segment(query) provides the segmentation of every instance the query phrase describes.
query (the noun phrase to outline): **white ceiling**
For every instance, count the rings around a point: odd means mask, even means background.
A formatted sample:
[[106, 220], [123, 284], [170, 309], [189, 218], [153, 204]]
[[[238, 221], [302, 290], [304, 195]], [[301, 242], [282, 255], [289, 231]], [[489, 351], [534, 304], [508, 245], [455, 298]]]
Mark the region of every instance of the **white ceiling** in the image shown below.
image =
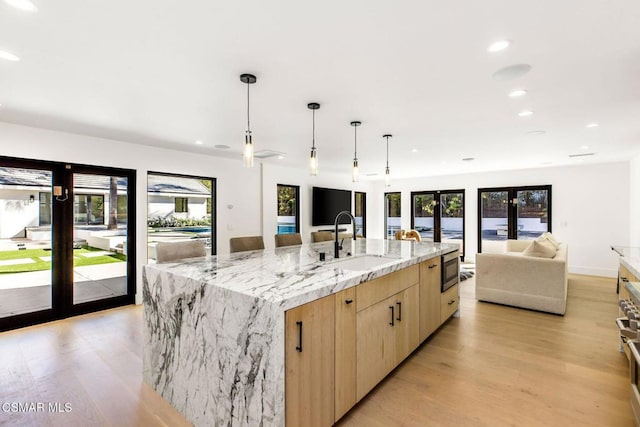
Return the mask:
[[[32, 0], [40, 10], [36, 13], [21, 12], [0, 0], [0, 48], [20, 56], [20, 62], [0, 61], [0, 120], [138, 143], [231, 157], [240, 156], [246, 123], [246, 87], [238, 78], [243, 71], [257, 74], [258, 82], [251, 86], [251, 118], [256, 148], [286, 152], [286, 159], [269, 161], [306, 167], [311, 141], [311, 112], [305, 105], [313, 100], [322, 104], [316, 115], [316, 138], [322, 171], [350, 172], [354, 138], [350, 120], [363, 121], [357, 135], [361, 174], [384, 173], [384, 133], [392, 133], [390, 166], [394, 177], [423, 176], [471, 171], [523, 168], [577, 163], [568, 154], [596, 151], [584, 163], [623, 160], [640, 150], [640, 3], [636, 0], [434, 1], [328, 0], [230, 1], [108, 0]], [[533, 69], [526, 76], [507, 82], [494, 82], [490, 76], [503, 66], [527, 62]], [[514, 42], [506, 51], [489, 54], [488, 45], [504, 37]], [[515, 100], [506, 96], [513, 88], [526, 88], [529, 95]], [[532, 117], [517, 117], [523, 108], [535, 111]], [[545, 135], [527, 136], [526, 132], [545, 129]], [[232, 150], [215, 150], [214, 144], [228, 144]], [[589, 122], [599, 122], [598, 128], [585, 128]], [[474, 162], [462, 162], [464, 157], [475, 157]]]

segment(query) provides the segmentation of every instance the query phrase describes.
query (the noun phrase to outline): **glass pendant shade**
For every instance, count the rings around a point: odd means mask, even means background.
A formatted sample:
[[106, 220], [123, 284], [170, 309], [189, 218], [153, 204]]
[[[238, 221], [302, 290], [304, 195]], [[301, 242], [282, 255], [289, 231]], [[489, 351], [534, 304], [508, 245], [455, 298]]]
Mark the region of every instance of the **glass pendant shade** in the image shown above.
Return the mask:
[[385, 186], [389, 187], [390, 185], [390, 170], [388, 166], [387, 166], [385, 170]]
[[359, 181], [359, 177], [358, 162], [357, 158], [354, 158], [353, 163], [352, 178], [352, 182], [357, 182]]
[[318, 163], [317, 152], [315, 147], [312, 147], [310, 155], [310, 160], [309, 164], [310, 168], [310, 174], [315, 177], [318, 173]]
[[243, 153], [243, 161], [245, 167], [253, 167], [254, 163], [254, 145], [253, 147], [251, 132], [247, 130], [245, 137], [245, 141]]

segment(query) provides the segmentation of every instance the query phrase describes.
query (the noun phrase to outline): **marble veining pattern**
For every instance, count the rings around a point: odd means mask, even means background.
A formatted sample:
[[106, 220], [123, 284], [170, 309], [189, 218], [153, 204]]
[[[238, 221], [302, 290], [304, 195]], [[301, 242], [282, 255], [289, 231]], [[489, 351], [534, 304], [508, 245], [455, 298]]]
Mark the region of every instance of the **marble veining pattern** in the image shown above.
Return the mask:
[[[145, 342], [143, 352], [144, 380], [196, 426], [284, 426], [284, 311], [456, 249], [455, 245], [364, 239], [354, 242], [345, 240], [343, 254], [387, 256], [395, 259], [368, 271], [355, 271], [333, 266], [333, 243], [329, 242], [193, 259], [175, 263], [145, 266], [143, 274], [144, 328]], [[319, 252], [326, 252], [326, 261], [319, 262]]]

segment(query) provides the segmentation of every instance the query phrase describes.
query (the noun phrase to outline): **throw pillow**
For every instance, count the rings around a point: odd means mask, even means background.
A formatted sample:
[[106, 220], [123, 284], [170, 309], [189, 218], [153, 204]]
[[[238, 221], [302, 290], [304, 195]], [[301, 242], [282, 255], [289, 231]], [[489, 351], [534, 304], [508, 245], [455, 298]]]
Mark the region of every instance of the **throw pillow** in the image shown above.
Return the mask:
[[538, 238], [542, 238], [545, 239], [553, 245], [556, 250], [559, 248], [560, 244], [556, 238], [551, 233], [547, 232], [545, 232]]
[[523, 255], [526, 256], [546, 258], [553, 258], [556, 254], [556, 249], [549, 243], [535, 240], [523, 251]]

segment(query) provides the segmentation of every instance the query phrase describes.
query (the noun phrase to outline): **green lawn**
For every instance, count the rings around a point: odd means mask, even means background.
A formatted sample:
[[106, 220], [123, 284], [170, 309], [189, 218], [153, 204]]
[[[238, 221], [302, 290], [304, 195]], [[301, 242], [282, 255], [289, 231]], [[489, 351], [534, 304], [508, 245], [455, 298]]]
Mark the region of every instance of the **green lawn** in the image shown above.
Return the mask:
[[[41, 249], [28, 249], [22, 250], [4, 251], [0, 252], [0, 260], [8, 260], [30, 258], [34, 261], [33, 263], [10, 265], [4, 265], [0, 266], [0, 274], [5, 273], [15, 273], [33, 271], [51, 270], [51, 262], [40, 259], [40, 257], [50, 257], [53, 252]], [[126, 255], [120, 254], [105, 255], [96, 257], [85, 257], [84, 254], [97, 251], [101, 251], [101, 249], [89, 247], [84, 247], [80, 249], [74, 249], [74, 267], [122, 262], [126, 261]]]

